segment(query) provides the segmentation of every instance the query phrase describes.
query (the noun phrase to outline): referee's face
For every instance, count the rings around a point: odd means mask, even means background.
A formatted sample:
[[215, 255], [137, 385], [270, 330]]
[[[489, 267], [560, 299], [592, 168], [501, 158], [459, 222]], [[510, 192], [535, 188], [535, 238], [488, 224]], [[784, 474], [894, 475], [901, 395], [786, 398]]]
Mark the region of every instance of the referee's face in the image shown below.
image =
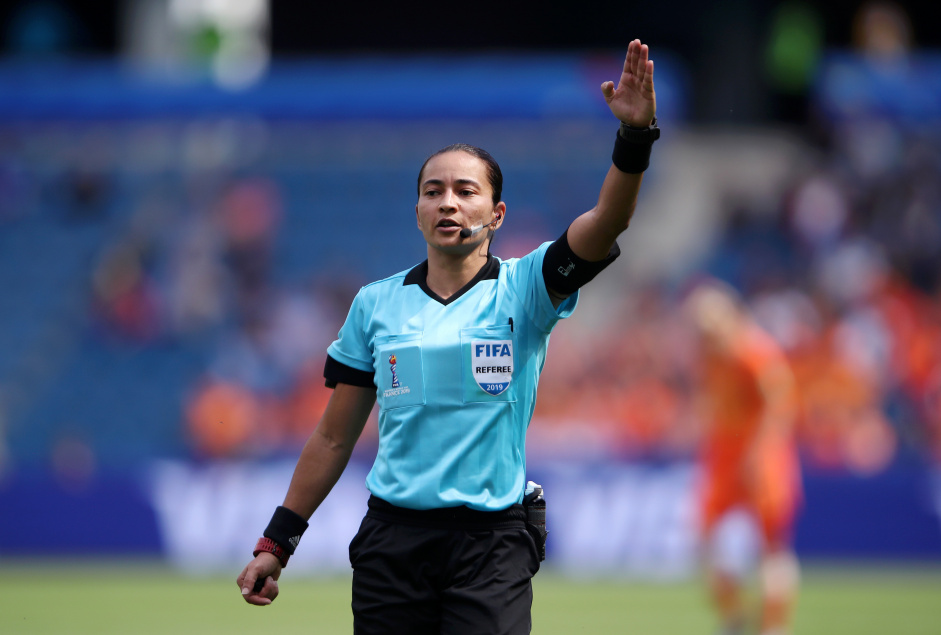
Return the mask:
[[[495, 229], [501, 225], [505, 211], [505, 205], [502, 201], [494, 205], [492, 199], [492, 189], [489, 183], [486, 164], [481, 160], [463, 151], [453, 151], [436, 156], [429, 160], [422, 174], [416, 211], [418, 226], [430, 247], [449, 253], [468, 253], [489, 238], [487, 228]], [[485, 226], [484, 230], [464, 239], [460, 232], [465, 228], [473, 230]]]

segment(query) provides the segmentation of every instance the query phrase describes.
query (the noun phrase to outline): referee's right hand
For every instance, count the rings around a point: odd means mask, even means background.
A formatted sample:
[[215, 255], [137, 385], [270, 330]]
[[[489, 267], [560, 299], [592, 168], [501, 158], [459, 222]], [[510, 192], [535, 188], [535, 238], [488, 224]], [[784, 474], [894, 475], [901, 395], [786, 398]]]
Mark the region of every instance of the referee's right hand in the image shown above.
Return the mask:
[[277, 557], [267, 552], [260, 552], [243, 570], [237, 578], [237, 583], [246, 602], [256, 605], [262, 606], [271, 604], [278, 595], [279, 591], [277, 580], [280, 576], [282, 568], [281, 564]]

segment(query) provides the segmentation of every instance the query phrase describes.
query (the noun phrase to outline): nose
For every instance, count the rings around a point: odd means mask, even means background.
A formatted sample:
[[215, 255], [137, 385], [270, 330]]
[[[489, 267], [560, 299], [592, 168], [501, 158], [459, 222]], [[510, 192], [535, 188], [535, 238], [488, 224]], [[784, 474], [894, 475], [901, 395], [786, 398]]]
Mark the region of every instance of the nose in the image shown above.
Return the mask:
[[454, 195], [450, 189], [446, 189], [443, 193], [440, 199], [439, 204], [439, 209], [444, 210], [452, 210], [456, 209], [456, 205], [454, 201]]

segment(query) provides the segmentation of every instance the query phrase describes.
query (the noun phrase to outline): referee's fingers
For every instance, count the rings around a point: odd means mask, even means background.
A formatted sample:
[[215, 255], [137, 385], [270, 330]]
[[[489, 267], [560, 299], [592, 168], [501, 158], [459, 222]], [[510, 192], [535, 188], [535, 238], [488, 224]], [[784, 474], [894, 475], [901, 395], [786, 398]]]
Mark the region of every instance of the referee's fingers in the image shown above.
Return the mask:
[[256, 605], [268, 605], [276, 598], [279, 592], [277, 581], [272, 577], [256, 571], [249, 564], [238, 577], [236, 581], [241, 591], [244, 600], [248, 603]]
[[255, 573], [250, 572], [246, 568], [239, 576], [236, 581], [243, 595], [247, 595], [252, 592], [258, 590], [254, 589], [259, 578]]
[[[250, 589], [247, 585], [242, 587], [242, 592], [244, 600], [251, 604], [262, 606], [267, 605], [272, 603], [279, 593], [278, 584], [271, 575], [263, 578], [259, 577], [252, 585]], [[246, 585], [250, 580], [246, 580]]]

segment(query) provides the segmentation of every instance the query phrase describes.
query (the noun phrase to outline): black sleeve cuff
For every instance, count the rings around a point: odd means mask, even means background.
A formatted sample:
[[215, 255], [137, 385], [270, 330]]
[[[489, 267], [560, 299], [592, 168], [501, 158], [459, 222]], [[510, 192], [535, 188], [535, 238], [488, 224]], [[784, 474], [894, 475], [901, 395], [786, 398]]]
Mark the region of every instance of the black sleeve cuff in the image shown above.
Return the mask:
[[604, 260], [593, 262], [584, 260], [574, 253], [568, 243], [566, 230], [547, 250], [544, 256], [542, 270], [545, 283], [548, 289], [562, 295], [569, 296], [589, 282], [599, 273], [614, 261], [620, 254], [620, 249], [616, 241]]
[[328, 355], [326, 359], [324, 370], [325, 384], [328, 388], [335, 388], [338, 383], [342, 383], [355, 386], [371, 388], [375, 388], [374, 373], [370, 371], [364, 371], [353, 368], [336, 360]]

